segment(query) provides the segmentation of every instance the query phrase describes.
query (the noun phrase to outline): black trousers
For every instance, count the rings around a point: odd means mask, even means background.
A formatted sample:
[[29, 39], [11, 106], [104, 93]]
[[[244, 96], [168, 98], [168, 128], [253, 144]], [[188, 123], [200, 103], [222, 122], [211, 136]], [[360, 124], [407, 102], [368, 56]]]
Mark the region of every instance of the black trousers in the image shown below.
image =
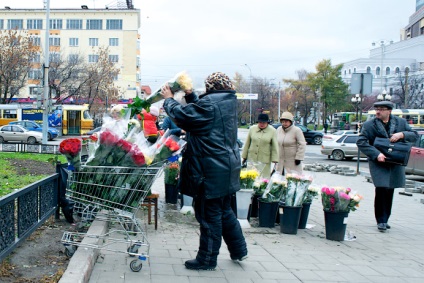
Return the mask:
[[194, 200], [194, 208], [196, 218], [200, 225], [200, 240], [198, 253], [196, 259], [201, 263], [210, 266], [216, 266], [217, 260], [223, 237], [231, 256], [236, 257], [241, 257], [248, 254], [245, 240], [239, 223], [231, 207], [231, 196], [229, 195], [223, 197], [211, 199], [206, 199], [202, 197], [196, 197]]
[[392, 205], [393, 201], [394, 190], [393, 188], [377, 187], [375, 189], [375, 195], [374, 206], [375, 216], [377, 223], [388, 223], [388, 220], [391, 214]]

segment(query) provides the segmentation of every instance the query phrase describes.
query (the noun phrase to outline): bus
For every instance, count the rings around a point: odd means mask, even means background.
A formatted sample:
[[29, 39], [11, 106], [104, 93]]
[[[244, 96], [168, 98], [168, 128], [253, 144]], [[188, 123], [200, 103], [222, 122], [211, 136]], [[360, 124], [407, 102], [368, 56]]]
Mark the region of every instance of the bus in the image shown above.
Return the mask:
[[[48, 121], [49, 127], [54, 127], [63, 135], [83, 135], [94, 128], [94, 122], [89, 112], [88, 105], [84, 104], [85, 105], [53, 105], [48, 117]], [[0, 126], [6, 125], [13, 121], [29, 120], [42, 124], [43, 122], [43, 110], [32, 107], [32, 105], [8, 104], [0, 104]]]
[[[332, 128], [343, 129], [345, 128], [345, 124], [349, 122], [350, 127], [354, 126], [358, 123], [360, 114], [359, 113], [351, 112], [338, 112], [333, 114], [332, 124]], [[366, 121], [367, 119], [367, 113], [362, 113], [362, 122]]]
[[[393, 109], [391, 113], [393, 115], [403, 118], [410, 124], [411, 128], [424, 128], [424, 109]], [[376, 111], [374, 110], [369, 110], [368, 113], [368, 120], [375, 118]]]

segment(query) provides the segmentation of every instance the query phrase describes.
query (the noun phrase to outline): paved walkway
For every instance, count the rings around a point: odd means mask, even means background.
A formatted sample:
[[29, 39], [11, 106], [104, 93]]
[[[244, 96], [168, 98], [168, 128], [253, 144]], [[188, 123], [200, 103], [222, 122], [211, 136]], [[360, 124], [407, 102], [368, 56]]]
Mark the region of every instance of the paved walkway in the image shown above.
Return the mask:
[[[324, 216], [320, 199], [316, 199], [312, 204], [308, 222], [313, 227], [303, 230], [299, 230], [297, 235], [280, 234], [278, 225], [274, 228], [264, 228], [254, 227], [243, 230], [248, 244], [249, 258], [241, 263], [231, 261], [224, 242], [218, 260], [218, 268], [214, 271], [191, 271], [184, 268], [184, 261], [196, 257], [199, 238], [198, 226], [193, 215], [183, 215], [178, 212], [177, 205], [164, 204], [164, 194], [163, 177], [158, 178], [152, 189], [160, 193], [160, 214], [158, 230], [154, 231], [154, 225], [147, 225], [147, 237], [150, 243], [150, 259], [144, 262], [141, 272], [132, 272], [129, 267], [130, 261], [134, 259], [125, 254], [101, 250], [89, 281], [91, 283], [124, 283], [146, 282], [159, 283], [170, 282], [174, 283], [193, 282], [259, 282], [263, 283], [276, 282], [424, 282], [424, 265], [423, 261], [424, 247], [424, 205], [419, 201], [424, 198], [424, 194], [415, 194], [411, 197], [397, 194], [404, 189], [396, 189], [393, 210], [393, 214], [390, 220], [391, 229], [383, 233], [377, 230], [373, 214], [374, 187], [362, 176], [348, 177], [326, 173], [313, 173], [315, 185], [347, 186], [363, 195], [364, 199], [358, 211], [351, 212], [348, 218], [347, 233], [357, 238], [352, 241], [330, 241], [325, 238]], [[251, 225], [256, 226], [253, 219]]]

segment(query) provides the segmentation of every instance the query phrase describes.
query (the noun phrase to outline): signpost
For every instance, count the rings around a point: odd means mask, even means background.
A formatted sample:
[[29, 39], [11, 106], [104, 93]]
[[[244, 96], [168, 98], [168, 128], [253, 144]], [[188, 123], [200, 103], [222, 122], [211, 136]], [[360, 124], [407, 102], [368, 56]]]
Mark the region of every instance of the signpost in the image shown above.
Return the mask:
[[242, 99], [251, 101], [250, 102], [250, 124], [251, 122], [251, 118], [252, 114], [251, 103], [252, 100], [257, 100], [258, 98], [258, 94], [256, 93], [236, 93], [237, 100], [238, 99]]

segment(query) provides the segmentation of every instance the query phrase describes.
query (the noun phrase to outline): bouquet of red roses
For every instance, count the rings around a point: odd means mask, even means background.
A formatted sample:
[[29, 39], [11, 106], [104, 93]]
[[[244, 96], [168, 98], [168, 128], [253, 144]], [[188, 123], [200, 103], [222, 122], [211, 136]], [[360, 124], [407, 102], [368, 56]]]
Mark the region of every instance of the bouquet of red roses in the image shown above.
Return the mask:
[[81, 155], [82, 143], [80, 139], [74, 138], [69, 138], [71, 139], [66, 139], [61, 142], [59, 148], [59, 152], [63, 154], [67, 158], [68, 164], [68, 169], [73, 171], [74, 170], [78, 171], [81, 166]]

